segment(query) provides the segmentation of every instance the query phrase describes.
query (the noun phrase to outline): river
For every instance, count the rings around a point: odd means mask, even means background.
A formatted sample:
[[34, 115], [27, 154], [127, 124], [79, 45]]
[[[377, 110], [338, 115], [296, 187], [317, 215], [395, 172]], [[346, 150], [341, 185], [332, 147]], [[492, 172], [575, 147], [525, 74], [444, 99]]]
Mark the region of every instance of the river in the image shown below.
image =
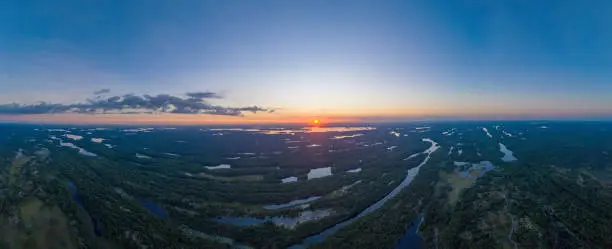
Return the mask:
[[73, 200], [77, 203], [90, 218], [92, 223], [94, 232], [96, 236], [101, 236], [101, 231], [100, 226], [97, 219], [96, 219], [87, 212], [79, 195], [78, 192], [76, 185], [72, 182], [68, 182], [67, 187], [68, 185], [68, 188], [72, 194], [72, 196]]
[[424, 138], [422, 141], [431, 143], [430, 147], [422, 153], [427, 154], [426, 158], [416, 167], [409, 169], [405, 178], [401, 183], [388, 194], [378, 201], [364, 210], [354, 217], [339, 223], [329, 228], [318, 234], [305, 238], [301, 244], [291, 246], [287, 249], [301, 249], [323, 241], [328, 237], [334, 234], [346, 226], [349, 225], [358, 219], [380, 208], [389, 200], [394, 197], [403, 189], [409, 185], [418, 173], [421, 167], [427, 163], [431, 159], [431, 154], [440, 148], [436, 142], [428, 138]]
[[401, 238], [396, 246], [396, 249], [405, 249], [420, 248], [421, 242], [421, 238], [419, 234], [418, 235], [418, 230], [422, 222], [423, 222], [424, 216], [423, 214], [420, 214], [416, 219], [412, 221], [412, 226], [410, 226], [407, 230], [406, 234]]

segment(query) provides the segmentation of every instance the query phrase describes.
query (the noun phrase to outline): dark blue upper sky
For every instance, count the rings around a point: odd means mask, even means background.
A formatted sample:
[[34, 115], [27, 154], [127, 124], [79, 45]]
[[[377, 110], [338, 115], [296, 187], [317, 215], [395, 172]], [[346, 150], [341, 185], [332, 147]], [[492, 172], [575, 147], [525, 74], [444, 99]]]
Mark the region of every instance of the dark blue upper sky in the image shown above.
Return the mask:
[[612, 1], [437, 1], [433, 0], [413, 1], [259, 1], [153, 0], [131, 1], [26, 1], [0, 2], [0, 103], [44, 101], [69, 102], [84, 99], [92, 90], [108, 88], [115, 93], [179, 94], [190, 91], [216, 91], [226, 96], [220, 103], [228, 105], [261, 105], [281, 108], [287, 112], [300, 112], [402, 115], [492, 115], [496, 117], [528, 115], [607, 115], [612, 113], [612, 99], [608, 96], [612, 86], [609, 82], [612, 69]]

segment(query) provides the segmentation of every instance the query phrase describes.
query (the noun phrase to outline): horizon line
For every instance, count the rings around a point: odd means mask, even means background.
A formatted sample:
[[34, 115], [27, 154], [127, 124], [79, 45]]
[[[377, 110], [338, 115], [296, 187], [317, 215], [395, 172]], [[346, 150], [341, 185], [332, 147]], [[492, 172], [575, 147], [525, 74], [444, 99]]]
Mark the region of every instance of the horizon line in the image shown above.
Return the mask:
[[[416, 120], [392, 121], [378, 121], [374, 122], [364, 121], [340, 122], [329, 122], [316, 127], [330, 127], [339, 126], [362, 125], [401, 124], [412, 123], [446, 123], [450, 122], [465, 123], [509, 122], [612, 122], [612, 118], [599, 119], [587, 118], [560, 118], [552, 119], [547, 119], [438, 119]], [[141, 126], [143, 125], [156, 127], [171, 126], [181, 127], [198, 126], [245, 126], [268, 125], [281, 125], [294, 126], [299, 125], [307, 127], [309, 126], [314, 127], [307, 122], [265, 122], [243, 123], [148, 123], [144, 122], [140, 123], [135, 122], [117, 123], [73, 123], [51, 122], [38, 122], [18, 121], [0, 120], [0, 125], [12, 124], [13, 125], [41, 125], [62, 126], [66, 125], [75, 126]]]

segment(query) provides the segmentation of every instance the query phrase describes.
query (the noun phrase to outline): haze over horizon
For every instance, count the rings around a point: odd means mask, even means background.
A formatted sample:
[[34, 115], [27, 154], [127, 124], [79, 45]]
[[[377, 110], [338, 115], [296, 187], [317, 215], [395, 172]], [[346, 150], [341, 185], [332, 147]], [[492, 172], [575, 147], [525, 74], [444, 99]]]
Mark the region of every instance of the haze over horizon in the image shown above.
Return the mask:
[[43, 1], [8, 1], [0, 9], [0, 121], [54, 123], [147, 123], [164, 124], [247, 123], [301, 123], [318, 117], [325, 122], [368, 122], [454, 119], [612, 119], [611, 77], [612, 69], [612, 1], [546, 1], [201, 1], [158, 1], [90, 2], [70, 0], [62, 3]]

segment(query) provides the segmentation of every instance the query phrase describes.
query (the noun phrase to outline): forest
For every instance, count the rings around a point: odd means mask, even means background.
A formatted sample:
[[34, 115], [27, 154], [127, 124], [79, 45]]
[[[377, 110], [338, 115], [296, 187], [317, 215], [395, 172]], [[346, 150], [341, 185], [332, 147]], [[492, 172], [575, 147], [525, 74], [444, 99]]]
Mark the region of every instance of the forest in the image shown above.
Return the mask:
[[[300, 245], [308, 238], [317, 237], [323, 242], [306, 244], [312, 248], [400, 248], [406, 244], [423, 248], [611, 248], [610, 227], [612, 216], [609, 157], [612, 146], [605, 137], [612, 135], [604, 131], [605, 123], [548, 123], [545, 129], [539, 124], [515, 122], [497, 123], [462, 122], [426, 124], [387, 124], [364, 130], [313, 132], [275, 128], [244, 128], [239, 129], [190, 127], [169, 128], [91, 127], [47, 127], [20, 125], [3, 125], [0, 153], [0, 227], [0, 245], [9, 248], [34, 248], [41, 245], [62, 245], [68, 248], [262, 248], [286, 248]], [[407, 186], [373, 212], [360, 216], [362, 212], [398, 188], [408, 172], [425, 162]], [[514, 153], [516, 160], [507, 161], [500, 147], [502, 143]], [[329, 175], [313, 177], [313, 169], [330, 167]], [[346, 226], [324, 235], [320, 233], [350, 219]], [[423, 138], [434, 140], [438, 147], [430, 154], [424, 153], [432, 145]], [[282, 183], [288, 177], [295, 177], [296, 182]], [[287, 207], [270, 209], [269, 204]], [[481, 168], [489, 163], [493, 168]], [[230, 165], [218, 169], [215, 165]]]

